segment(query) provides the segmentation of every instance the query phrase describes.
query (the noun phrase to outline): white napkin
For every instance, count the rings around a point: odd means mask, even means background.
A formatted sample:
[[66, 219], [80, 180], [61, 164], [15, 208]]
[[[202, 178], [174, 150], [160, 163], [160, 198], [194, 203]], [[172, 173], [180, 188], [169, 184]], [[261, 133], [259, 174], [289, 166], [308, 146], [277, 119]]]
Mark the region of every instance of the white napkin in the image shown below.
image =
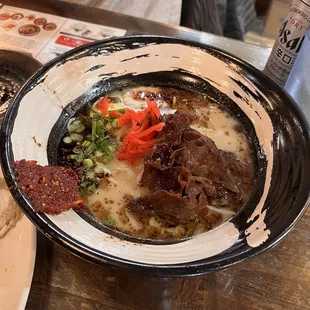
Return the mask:
[[8, 189], [2, 174], [1, 167], [0, 168], [0, 239], [4, 237], [12, 228], [14, 228], [17, 223], [21, 218], [22, 216], [22, 212], [15, 202], [10, 193]]

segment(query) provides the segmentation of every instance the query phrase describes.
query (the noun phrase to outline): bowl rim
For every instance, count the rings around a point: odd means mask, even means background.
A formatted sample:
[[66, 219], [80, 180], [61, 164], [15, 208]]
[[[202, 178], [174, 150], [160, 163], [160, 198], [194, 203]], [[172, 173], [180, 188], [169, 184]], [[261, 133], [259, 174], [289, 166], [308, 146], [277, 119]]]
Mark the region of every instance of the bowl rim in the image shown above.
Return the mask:
[[227, 52], [212, 46], [193, 41], [171, 37], [151, 35], [139, 35], [114, 38], [93, 42], [69, 51], [54, 59], [41, 67], [24, 85], [20, 90], [9, 107], [4, 117], [0, 133], [0, 147], [5, 151], [0, 153], [3, 173], [12, 195], [28, 218], [34, 223], [40, 232], [53, 241], [67, 249], [76, 255], [91, 262], [101, 265], [105, 265], [114, 268], [140, 272], [147, 275], [167, 277], [193, 276], [212, 272], [223, 269], [250, 258], [258, 255], [276, 246], [293, 228], [300, 220], [307, 209], [310, 202], [310, 190], [308, 193], [305, 203], [290, 225], [276, 235], [272, 240], [270, 238], [258, 247], [239, 253], [228, 258], [222, 258], [215, 256], [217, 261], [205, 262], [205, 259], [188, 263], [160, 265], [141, 263], [120, 258], [94, 249], [83, 244], [64, 232], [53, 223], [43, 219], [41, 215], [33, 212], [27, 199], [23, 194], [19, 194], [13, 187], [12, 170], [11, 164], [12, 160], [10, 138], [9, 138], [14, 122], [15, 116], [21, 100], [31, 87], [38, 80], [55, 65], [60, 64], [67, 58], [96, 47], [100, 47], [109, 44], [145, 39], [154, 40], [163, 40], [159, 43], [165, 43], [180, 44], [204, 50], [213, 51], [227, 59], [232, 61], [246, 70], [258, 80], [265, 80], [279, 97], [289, 103], [291, 109], [297, 117], [307, 135], [304, 137], [310, 146], [310, 128], [306, 118], [297, 104], [288, 93], [275, 82], [254, 66], [243, 60]]

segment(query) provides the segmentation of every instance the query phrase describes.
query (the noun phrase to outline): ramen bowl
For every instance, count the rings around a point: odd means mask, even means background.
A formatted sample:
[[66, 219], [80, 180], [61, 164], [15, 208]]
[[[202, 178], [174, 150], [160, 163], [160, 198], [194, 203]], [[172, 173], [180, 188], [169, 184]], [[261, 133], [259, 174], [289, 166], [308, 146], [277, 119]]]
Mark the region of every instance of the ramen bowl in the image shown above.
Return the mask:
[[[306, 210], [309, 200], [310, 175], [309, 130], [307, 122], [297, 105], [286, 92], [253, 66], [225, 52], [209, 46], [173, 38], [146, 36], [137, 36], [112, 39], [93, 43], [68, 52], [44, 66], [20, 90], [6, 114], [1, 131], [2, 166], [5, 177], [13, 196], [24, 212], [44, 235], [75, 254], [91, 262], [115, 268], [121, 268], [158, 276], [178, 276], [195, 275], [215, 271], [262, 253], [278, 244], [287, 233], [291, 231]], [[18, 187], [14, 179], [13, 162], [20, 159], [35, 160], [42, 165], [57, 165], [57, 149], [70, 119], [84, 107], [110, 92], [140, 85], [165, 86], [192, 91], [207, 96], [231, 112], [242, 125], [253, 145], [255, 156], [255, 180], [249, 200], [234, 216], [210, 231], [183, 240], [154, 242], [119, 234], [107, 228], [103, 228], [90, 216], [71, 210], [56, 216], [36, 213], [33, 205]]]

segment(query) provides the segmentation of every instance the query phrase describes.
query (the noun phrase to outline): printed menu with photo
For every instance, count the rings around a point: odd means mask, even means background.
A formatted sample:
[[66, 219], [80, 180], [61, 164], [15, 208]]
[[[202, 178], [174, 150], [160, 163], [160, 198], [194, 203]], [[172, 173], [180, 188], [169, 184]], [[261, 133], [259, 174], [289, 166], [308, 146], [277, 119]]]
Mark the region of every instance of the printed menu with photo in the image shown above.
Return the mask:
[[121, 36], [125, 35], [126, 30], [115, 28], [94, 24], [83, 22], [76, 20], [68, 19], [62, 26], [48, 43], [39, 54], [37, 58], [40, 61], [44, 63], [61, 54], [69, 50], [94, 41], [99, 40], [105, 39], [110, 37]]
[[122, 36], [126, 34], [126, 30], [117, 28], [94, 24], [38, 12], [9, 6], [4, 6], [0, 8], [0, 49], [7, 49], [16, 50], [29, 53], [43, 64], [67, 51], [94, 41], [116, 36]]
[[38, 55], [38, 54], [64, 23], [66, 19], [61, 17], [17, 8], [8, 6], [5, 6], [0, 9], [0, 48], [10, 49], [22, 51], [30, 53], [34, 56]]

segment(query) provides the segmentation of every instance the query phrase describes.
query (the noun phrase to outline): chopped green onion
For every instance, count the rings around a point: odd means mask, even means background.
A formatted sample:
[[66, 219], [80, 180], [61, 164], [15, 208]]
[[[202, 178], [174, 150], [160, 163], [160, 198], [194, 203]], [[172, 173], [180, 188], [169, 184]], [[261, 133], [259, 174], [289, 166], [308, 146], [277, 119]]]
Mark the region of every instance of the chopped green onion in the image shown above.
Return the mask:
[[111, 125], [113, 129], [114, 128], [118, 128], [118, 119], [114, 119]]
[[80, 120], [75, 120], [71, 122], [69, 122], [69, 123], [67, 127], [68, 127], [68, 131], [71, 132], [81, 133], [82, 132], [85, 130], [85, 126], [83, 124]]
[[93, 171], [89, 171], [86, 173], [86, 177], [89, 179], [94, 179], [95, 177], [95, 175]]
[[90, 146], [91, 142], [87, 140], [83, 141], [82, 145], [83, 147], [87, 147]]
[[104, 174], [105, 172], [104, 168], [99, 166], [97, 166], [94, 168], [94, 172], [97, 174]]
[[63, 138], [63, 142], [67, 144], [71, 144], [72, 142], [72, 140], [70, 136], [67, 136]]
[[81, 194], [88, 193], [92, 193], [96, 191], [99, 183], [95, 180], [90, 178], [86, 178], [86, 180], [85, 178], [81, 184], [80, 183], [79, 190]]
[[70, 157], [70, 159], [76, 160], [78, 157], [79, 156], [75, 154], [71, 154]]
[[79, 154], [83, 152], [83, 147], [79, 146], [77, 146], [73, 148], [73, 153], [78, 154]]
[[85, 156], [88, 157], [96, 150], [96, 147], [93, 143], [89, 145], [84, 152]]
[[117, 223], [116, 222], [111, 216], [108, 216], [102, 219], [103, 224], [109, 227], [113, 227], [116, 226]]
[[189, 223], [187, 226], [187, 231], [186, 236], [190, 237], [191, 236], [194, 234], [196, 228], [195, 223]]
[[83, 140], [83, 136], [80, 134], [74, 133], [73, 132], [70, 136], [72, 140], [73, 141], [77, 142], [81, 142]]
[[87, 187], [87, 191], [92, 193], [96, 191], [97, 189], [98, 188], [94, 185], [90, 185], [92, 186]]
[[170, 227], [172, 228], [167, 228], [166, 231], [171, 234], [174, 235], [175, 235], [179, 232], [178, 231], [177, 227]]
[[95, 142], [96, 136], [97, 122], [94, 120], [93, 119], [92, 126], [92, 142]]
[[95, 157], [101, 157], [105, 154], [99, 150], [96, 150], [95, 153]]
[[109, 163], [113, 158], [114, 157], [109, 156], [106, 156], [102, 157], [102, 162], [105, 164]]
[[91, 168], [94, 164], [92, 160], [89, 158], [87, 158], [83, 160], [83, 164], [85, 168]]
[[85, 158], [83, 154], [84, 153], [79, 153], [81, 154], [72, 154], [71, 153], [70, 158], [75, 160], [77, 163], [81, 163], [84, 159]]
[[[110, 135], [109, 130], [113, 128], [118, 128], [118, 118], [102, 115], [92, 107], [90, 106], [91, 114], [87, 116], [83, 115], [77, 119], [72, 119], [67, 126], [69, 133], [66, 137], [63, 138], [64, 142], [70, 145], [66, 147], [71, 149], [71, 153], [68, 157], [75, 162], [73, 168], [78, 171], [79, 179], [79, 189], [81, 194], [86, 194], [96, 191], [99, 185], [99, 180], [105, 176], [106, 171], [103, 165], [109, 163], [114, 157], [114, 153], [118, 150], [119, 145], [115, 138]], [[125, 109], [120, 109], [119, 113], [125, 113]]]
[[156, 228], [160, 228], [161, 226], [161, 222], [157, 221], [155, 217], [151, 217], [149, 220], [149, 225]]

